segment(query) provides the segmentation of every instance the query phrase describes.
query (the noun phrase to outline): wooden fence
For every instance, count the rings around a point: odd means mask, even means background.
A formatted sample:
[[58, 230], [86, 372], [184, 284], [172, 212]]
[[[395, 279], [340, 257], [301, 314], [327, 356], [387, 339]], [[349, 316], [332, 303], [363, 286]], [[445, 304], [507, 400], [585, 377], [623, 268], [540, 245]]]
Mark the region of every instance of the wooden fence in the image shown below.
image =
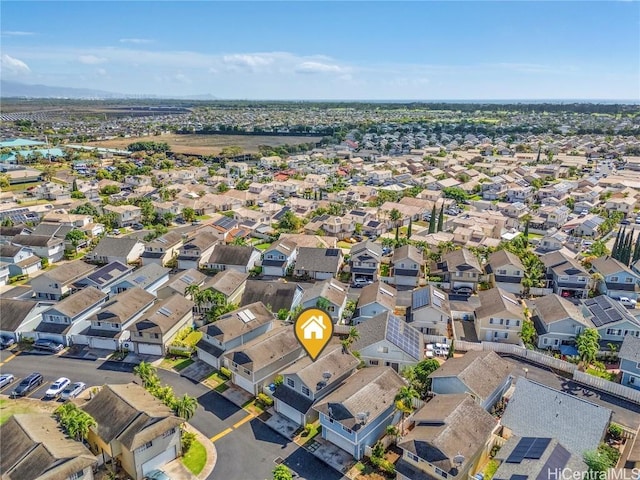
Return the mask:
[[626, 386], [616, 383], [576, 370], [573, 373], [573, 377], [574, 381], [621, 398], [640, 404], [640, 390], [636, 390]]

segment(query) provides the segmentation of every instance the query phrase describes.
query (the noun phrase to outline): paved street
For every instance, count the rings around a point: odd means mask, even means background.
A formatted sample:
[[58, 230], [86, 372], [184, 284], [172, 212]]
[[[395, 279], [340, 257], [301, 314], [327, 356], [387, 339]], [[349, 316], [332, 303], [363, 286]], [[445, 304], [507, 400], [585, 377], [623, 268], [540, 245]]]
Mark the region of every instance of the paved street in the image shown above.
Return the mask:
[[[273, 431], [259, 419], [250, 417], [247, 413], [207, 387], [193, 382], [172, 372], [158, 370], [161, 381], [173, 387], [176, 395], [188, 394], [198, 399], [199, 406], [190, 423], [210, 438], [216, 438], [215, 445], [218, 452], [218, 462], [209, 479], [222, 479], [263, 480], [271, 477], [271, 472], [275, 466], [274, 460], [279, 457], [303, 478], [325, 480], [338, 480], [344, 477], [331, 469], [308, 452]], [[42, 398], [49, 384], [62, 375], [74, 381], [84, 381], [89, 387], [107, 383], [127, 383], [135, 378], [132, 372], [133, 365], [116, 362], [93, 361], [72, 359], [49, 355], [23, 354], [13, 358], [10, 352], [1, 351], [0, 356], [0, 372], [14, 374], [17, 382], [31, 372], [38, 371], [46, 378], [44, 384], [28, 396], [32, 398]], [[15, 383], [0, 390], [1, 394], [8, 394], [14, 388]]]

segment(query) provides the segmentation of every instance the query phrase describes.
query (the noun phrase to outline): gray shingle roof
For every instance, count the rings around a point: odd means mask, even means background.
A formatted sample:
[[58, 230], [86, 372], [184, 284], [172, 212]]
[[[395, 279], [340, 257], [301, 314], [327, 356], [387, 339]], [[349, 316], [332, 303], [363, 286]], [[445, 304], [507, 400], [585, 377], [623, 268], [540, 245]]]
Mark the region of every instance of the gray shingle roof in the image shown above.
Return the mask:
[[1, 329], [5, 331], [15, 331], [25, 319], [29, 313], [35, 308], [38, 302], [30, 300], [24, 300], [5, 298], [0, 298], [0, 314], [2, 318]]
[[255, 252], [255, 248], [250, 246], [232, 245], [227, 245], [219, 244], [215, 246], [213, 251], [207, 262], [210, 264], [217, 264], [239, 266], [247, 266], [248, 263], [252, 255]]
[[618, 355], [621, 359], [625, 359], [629, 360], [633, 362], [640, 363], [640, 338], [628, 335], [623, 338], [624, 339]]
[[245, 285], [245, 289], [242, 296], [241, 305], [246, 305], [260, 301], [269, 306], [273, 312], [277, 313], [281, 309], [285, 309], [290, 310], [293, 303], [294, 297], [299, 288], [296, 283], [286, 283], [279, 281], [270, 281], [254, 280], [248, 279]]
[[476, 311], [476, 317], [479, 319], [491, 317], [502, 312], [506, 312], [513, 317], [520, 319], [523, 315], [523, 311], [521, 305], [513, 294], [498, 287], [483, 291], [478, 294], [481, 305]]
[[608, 409], [571, 395], [534, 382], [530, 380], [520, 377], [517, 382], [515, 391], [509, 402], [501, 421], [504, 426], [508, 428], [516, 435], [523, 437], [551, 437], [557, 439], [570, 452], [580, 456], [588, 450], [595, 450], [603, 438], [611, 418], [612, 411]]
[[126, 257], [133, 249], [139, 241], [135, 238], [119, 237], [111, 237], [105, 236], [100, 241], [91, 254], [93, 257]]
[[225, 270], [218, 273], [203, 285], [202, 289], [206, 289], [210, 288], [219, 292], [226, 296], [232, 295], [248, 278], [248, 274], [236, 271], [237, 270]]
[[569, 301], [555, 294], [552, 294], [537, 298], [530, 302], [533, 307], [532, 311], [534, 316], [534, 320], [538, 321], [548, 326], [550, 324], [567, 318], [571, 318], [591, 328], [592, 324], [587, 321], [579, 308]]
[[[199, 328], [200, 331], [224, 343], [256, 329], [264, 324], [275, 321], [272, 313], [270, 313], [262, 302], [256, 302], [256, 303], [244, 306], [231, 312], [229, 312], [219, 317], [217, 321], [205, 325]], [[251, 319], [245, 322], [244, 318]], [[245, 316], [248, 311], [250, 316]]]
[[292, 324], [287, 326], [276, 324], [272, 330], [248, 343], [226, 353], [225, 357], [247, 369], [255, 372], [277, 361], [284, 356], [296, 350], [301, 352], [302, 348], [295, 336]]
[[50, 310], [54, 310], [63, 314], [72, 319], [93, 306], [96, 305], [107, 297], [107, 295], [93, 286], [90, 286], [74, 293], [52, 306]]
[[302, 299], [303, 303], [309, 300], [322, 297], [326, 299], [335, 305], [340, 306], [344, 303], [347, 297], [347, 286], [335, 279], [331, 278], [320, 282], [317, 282], [309, 288], [305, 290]]
[[157, 303], [129, 328], [130, 331], [164, 334], [171, 330], [184, 316], [191, 312], [194, 305], [193, 302], [174, 292], [173, 295]]
[[90, 321], [104, 321], [114, 323], [123, 323], [130, 319], [144, 308], [152, 304], [155, 300], [155, 296], [138, 287], [134, 287], [123, 292], [115, 296], [107, 303], [94, 315], [89, 318]]
[[47, 277], [63, 285], [73, 282], [82, 277], [87, 275], [97, 268], [93, 265], [88, 264], [81, 260], [75, 260], [68, 263], [57, 266], [51, 270], [44, 272], [41, 276]]
[[311, 248], [307, 247], [300, 247], [298, 253], [295, 265], [295, 269], [310, 272], [327, 272], [336, 273], [342, 260], [342, 255], [340, 249]]

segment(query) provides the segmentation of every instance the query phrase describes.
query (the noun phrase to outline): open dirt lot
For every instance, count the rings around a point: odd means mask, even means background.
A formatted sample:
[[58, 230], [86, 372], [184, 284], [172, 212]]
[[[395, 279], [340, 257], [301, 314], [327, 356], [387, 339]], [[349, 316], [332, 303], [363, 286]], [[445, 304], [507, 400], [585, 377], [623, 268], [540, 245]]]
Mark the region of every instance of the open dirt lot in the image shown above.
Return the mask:
[[165, 142], [170, 145], [172, 151], [176, 153], [202, 155], [217, 155], [223, 147], [232, 146], [238, 146], [242, 148], [244, 153], [257, 153], [260, 145], [278, 146], [286, 144], [293, 145], [303, 143], [314, 143], [320, 141], [322, 137], [276, 136], [225, 135], [186, 135], [166, 134], [168, 135], [128, 138], [120, 138], [89, 143], [87, 145], [122, 149], [137, 141], [148, 141]]

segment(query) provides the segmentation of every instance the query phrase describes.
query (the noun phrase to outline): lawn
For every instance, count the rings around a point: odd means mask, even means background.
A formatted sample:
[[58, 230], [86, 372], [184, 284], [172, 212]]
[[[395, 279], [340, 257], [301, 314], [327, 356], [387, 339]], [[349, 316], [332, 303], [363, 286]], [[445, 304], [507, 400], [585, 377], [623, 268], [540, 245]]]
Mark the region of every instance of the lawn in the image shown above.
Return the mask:
[[28, 182], [24, 183], [11, 185], [7, 187], [2, 187], [3, 192], [4, 191], [20, 191], [25, 190], [31, 187], [35, 187], [41, 184], [41, 182]]
[[352, 244], [348, 242], [342, 241], [338, 241], [337, 244], [338, 248], [345, 249], [350, 249], [352, 246]]
[[28, 399], [0, 399], [0, 425], [7, 421], [13, 414], [32, 413], [52, 413], [54, 409], [58, 406], [57, 402], [45, 402], [35, 401]]
[[320, 427], [319, 423], [311, 424], [311, 428], [308, 434], [303, 428], [302, 432], [293, 440], [298, 444], [303, 446], [307, 444], [312, 442], [315, 437], [320, 433]]
[[261, 251], [264, 251], [268, 249], [271, 245], [271, 243], [262, 243], [255, 245], [255, 249], [256, 248]]
[[201, 221], [208, 220], [212, 218], [210, 215], [196, 215], [195, 218], [196, 220]]
[[160, 367], [169, 370], [181, 371], [185, 368], [194, 363], [194, 361], [192, 358], [176, 357], [166, 357], [161, 361]]
[[194, 440], [186, 454], [183, 455], [182, 462], [185, 466], [192, 474], [197, 475], [201, 472], [205, 465], [207, 458], [206, 450], [204, 446], [198, 441]]

